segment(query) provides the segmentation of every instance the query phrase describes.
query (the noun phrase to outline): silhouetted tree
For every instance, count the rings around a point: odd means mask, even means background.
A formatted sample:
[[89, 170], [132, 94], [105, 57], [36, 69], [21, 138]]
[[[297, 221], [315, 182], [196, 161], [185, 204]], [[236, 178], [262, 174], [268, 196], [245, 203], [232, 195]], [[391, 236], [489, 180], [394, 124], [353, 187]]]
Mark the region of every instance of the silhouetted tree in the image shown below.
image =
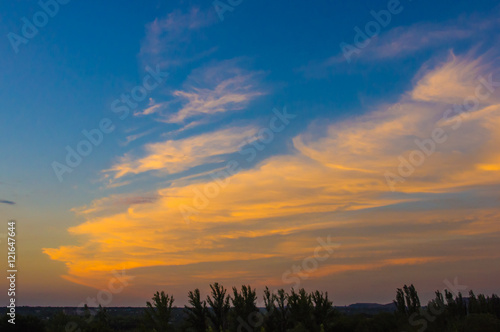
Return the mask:
[[[450, 309], [445, 303], [443, 295], [439, 290], [434, 293], [436, 294], [435, 299], [430, 300], [425, 311], [422, 307], [420, 310], [422, 318], [423, 316], [428, 322], [425, 324], [430, 324], [436, 329], [440, 331], [445, 329], [447, 325], [451, 318]], [[453, 299], [450, 300], [454, 303]]]
[[458, 296], [455, 301], [457, 306], [457, 311], [460, 318], [462, 318], [466, 316], [467, 314], [467, 307], [465, 299], [463, 297], [461, 291], [460, 293], [459, 291]]
[[400, 315], [409, 316], [420, 311], [421, 306], [418, 294], [413, 284], [409, 285], [411, 286], [404, 285], [403, 289], [397, 289], [396, 299], [394, 302], [396, 306], [397, 310]]
[[406, 306], [405, 301], [404, 293], [402, 289], [400, 288], [397, 289], [396, 299], [393, 301], [396, 307], [397, 312], [399, 315], [406, 316], [407, 314]]
[[289, 324], [289, 309], [287, 301], [288, 296], [284, 290], [285, 289], [279, 289], [276, 294], [272, 293], [266, 285], [264, 292], [264, 303], [266, 308], [265, 323], [265, 327], [266, 331], [273, 331], [286, 332]]
[[306, 292], [303, 288], [298, 291], [298, 293], [292, 288], [290, 295], [288, 297], [288, 303], [290, 310], [290, 314], [291, 318], [295, 325], [301, 324], [307, 329], [311, 331], [315, 329], [315, 326], [313, 316], [313, 307], [312, 302], [311, 295]]
[[106, 308], [102, 307], [100, 303], [98, 309], [96, 316], [96, 320], [100, 323], [107, 325], [108, 323], [108, 317]]
[[478, 301], [479, 313], [489, 313], [488, 306], [488, 301], [485, 296], [484, 294], [479, 294], [477, 298]]
[[92, 314], [91, 313], [90, 309], [87, 304], [84, 304], [84, 307], [83, 316], [87, 322], [91, 321]]
[[469, 297], [468, 312], [469, 314], [476, 313], [480, 313], [479, 306], [479, 304], [475, 295], [473, 291], [471, 289], [469, 292]]
[[409, 310], [410, 315], [411, 314], [418, 311], [419, 310], [421, 306], [419, 298], [416, 290], [413, 284], [411, 284], [408, 288], [405, 284], [404, 288], [405, 290], [405, 297], [407, 300], [407, 306]]
[[152, 299], [154, 303], [147, 302], [146, 314], [149, 319], [153, 324], [158, 332], [170, 331], [171, 329], [169, 324], [170, 322], [172, 311], [172, 305], [174, 301], [174, 297], [164, 293], [163, 290], [160, 294], [157, 290]]
[[189, 300], [188, 301], [191, 307], [185, 306], [185, 310], [187, 314], [186, 320], [187, 324], [193, 331], [200, 332], [206, 332], [208, 324], [207, 325], [208, 310], [205, 301], [201, 301], [201, 298], [199, 289], [195, 289], [195, 292], [189, 291], [188, 296]]
[[456, 299], [454, 298], [452, 293], [445, 289], [444, 292], [444, 297], [446, 300], [447, 314], [451, 317], [456, 319], [460, 316], [459, 309]]
[[333, 303], [328, 299], [328, 292], [324, 293], [316, 290], [316, 291], [311, 294], [312, 301], [314, 306], [313, 311], [313, 315], [316, 325], [321, 326], [327, 324], [333, 319], [334, 315]]
[[217, 282], [210, 285], [211, 291], [211, 297], [207, 296], [207, 301], [210, 306], [212, 310], [209, 314], [209, 317], [216, 331], [223, 332], [227, 327], [227, 318], [230, 308], [230, 303], [229, 305], [230, 297], [225, 295], [227, 291], [221, 284], [220, 286]]
[[241, 292], [238, 292], [237, 288], [233, 286], [233, 295], [232, 299], [233, 309], [233, 319], [232, 326], [235, 331], [240, 324], [245, 324], [247, 330], [249, 328], [253, 328], [254, 324], [257, 320], [259, 311], [256, 305], [257, 299], [256, 291], [249, 286], [242, 285]]
[[491, 314], [497, 317], [495, 318], [500, 318], [500, 300], [498, 296], [493, 293], [491, 297], [487, 297], [483, 294], [479, 294], [476, 298], [476, 296], [472, 290], [469, 293], [468, 314]]

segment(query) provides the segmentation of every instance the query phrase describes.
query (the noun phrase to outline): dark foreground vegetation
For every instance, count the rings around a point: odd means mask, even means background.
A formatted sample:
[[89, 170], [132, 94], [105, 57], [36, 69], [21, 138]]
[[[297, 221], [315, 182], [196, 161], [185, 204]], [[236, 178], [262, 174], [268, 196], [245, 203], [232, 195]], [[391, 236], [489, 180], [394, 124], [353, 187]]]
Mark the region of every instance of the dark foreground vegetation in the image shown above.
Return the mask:
[[188, 292], [189, 304], [183, 308], [174, 308], [174, 297], [161, 291], [154, 294], [152, 301], [146, 303], [146, 308], [124, 308], [119, 315], [111, 308], [80, 308], [76, 311], [60, 310], [48, 316], [46, 311], [39, 315], [16, 315], [16, 325], [8, 324], [9, 317], [5, 315], [0, 324], [0, 331], [59, 332], [155, 331], [218, 332], [234, 331], [241, 332], [297, 332], [302, 331], [321, 332], [325, 331], [344, 332], [389, 332], [393, 331], [464, 332], [500, 332], [500, 299], [497, 295], [485, 296], [481, 294], [477, 296], [471, 291], [466, 298], [459, 293], [455, 295], [446, 290], [442, 293], [437, 290], [435, 298], [425, 306], [421, 305], [417, 292], [412, 284], [397, 290], [394, 303], [390, 312], [367, 313], [350, 313], [343, 309], [334, 307], [327, 293], [317, 291], [309, 293], [303, 289], [287, 292], [282, 289], [272, 292], [266, 287], [262, 298], [258, 298], [255, 289], [244, 285], [241, 289], [233, 288], [231, 292], [218, 283], [213, 283], [209, 297], [203, 298], [198, 289]]

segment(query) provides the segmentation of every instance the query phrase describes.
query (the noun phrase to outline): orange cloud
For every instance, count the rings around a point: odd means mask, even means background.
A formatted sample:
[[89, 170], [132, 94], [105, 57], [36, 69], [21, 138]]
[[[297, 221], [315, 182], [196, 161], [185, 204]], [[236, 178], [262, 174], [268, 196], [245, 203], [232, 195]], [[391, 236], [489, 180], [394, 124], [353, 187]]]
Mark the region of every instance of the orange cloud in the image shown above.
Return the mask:
[[[500, 184], [500, 175], [498, 171], [500, 136], [497, 130], [500, 120], [500, 107], [497, 90], [476, 108], [466, 113], [447, 113], [449, 105], [443, 104], [475, 95], [477, 74], [488, 75], [487, 69], [480, 60], [452, 57], [448, 62], [425, 74], [412, 91], [402, 96], [398, 104], [374, 110], [360, 117], [329, 125], [321, 136], [315, 125], [293, 139], [294, 153], [271, 157], [252, 169], [241, 171], [218, 182], [210, 178], [189, 183], [175, 182], [168, 187], [159, 189], [153, 202], [131, 205], [127, 210], [93, 218], [68, 230], [83, 241], [78, 245], [44, 250], [52, 259], [65, 262], [68, 268], [67, 278], [76, 282], [97, 286], [103, 275], [114, 269], [133, 269], [157, 266], [177, 266], [208, 262], [218, 263], [242, 260], [277, 259], [292, 263], [304, 252], [311, 253], [311, 234], [338, 231], [335, 242], [341, 242], [346, 252], [337, 254], [338, 264], [321, 268], [317, 272], [319, 276], [355, 270], [368, 270], [394, 265], [415, 265], [457, 258], [456, 254], [413, 254], [404, 247], [416, 247], [425, 242], [456, 241], [468, 237], [477, 239], [499, 231], [496, 221], [500, 213], [498, 207], [480, 208], [467, 208], [460, 212], [443, 203], [437, 212], [435, 208], [409, 213], [389, 213], [392, 207], [425, 204], [439, 196], [464, 192], [469, 188], [484, 188]], [[144, 158], [123, 160], [111, 169], [119, 177], [153, 170], [177, 172], [211, 161], [213, 156], [234, 152], [243, 137], [255, 134], [254, 128], [231, 128], [182, 140], [151, 144], [146, 147], [148, 153]], [[384, 177], [385, 171], [397, 172], [401, 156], [407, 159], [419, 146], [416, 141], [422, 142], [430, 138], [435, 128], [441, 128], [448, 138], [435, 146], [433, 152], [391, 193]], [[272, 280], [271, 273], [281, 275], [283, 266], [277, 266], [261, 279]], [[469, 192], [469, 200], [483, 200], [478, 193]], [[188, 224], [184, 212], [186, 207], [190, 208]], [[363, 230], [377, 226], [362, 236]], [[248, 247], [240, 248], [240, 242], [248, 243]], [[484, 256], [486, 252], [478, 252], [473, 255]]]
[[249, 139], [254, 139], [257, 132], [257, 128], [248, 126], [246, 127], [234, 127], [187, 138], [178, 140], [169, 140], [162, 142], [149, 144], [145, 146], [146, 156], [136, 159], [130, 155], [126, 155], [122, 158], [106, 172], [113, 173], [115, 178], [120, 178], [128, 174], [137, 174], [154, 170], [166, 173], [177, 173], [206, 163], [219, 161], [218, 156], [236, 152], [241, 145]]

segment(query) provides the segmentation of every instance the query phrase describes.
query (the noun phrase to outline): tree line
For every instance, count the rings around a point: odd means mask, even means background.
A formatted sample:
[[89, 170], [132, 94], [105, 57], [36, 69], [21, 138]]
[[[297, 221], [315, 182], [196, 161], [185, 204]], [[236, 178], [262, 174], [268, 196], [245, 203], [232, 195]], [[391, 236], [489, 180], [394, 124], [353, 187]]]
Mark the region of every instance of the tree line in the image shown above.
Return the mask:
[[[184, 331], [200, 332], [253, 331], [276, 331], [283, 332], [291, 330], [298, 331], [325, 331], [325, 325], [332, 321], [335, 314], [332, 302], [328, 298], [328, 293], [318, 292], [308, 293], [303, 289], [296, 291], [292, 288], [289, 294], [282, 289], [273, 294], [266, 286], [263, 299], [265, 307], [261, 310], [257, 306], [257, 292], [248, 285], [243, 285], [240, 290], [233, 286], [232, 295], [219, 283], [210, 284], [211, 292], [204, 300], [200, 294], [200, 289], [188, 292], [189, 305], [185, 306], [186, 315], [183, 326]], [[153, 302], [147, 302], [146, 315], [156, 331], [162, 332], [175, 331], [174, 327], [170, 322], [174, 300], [173, 296], [158, 291], [152, 298]]]

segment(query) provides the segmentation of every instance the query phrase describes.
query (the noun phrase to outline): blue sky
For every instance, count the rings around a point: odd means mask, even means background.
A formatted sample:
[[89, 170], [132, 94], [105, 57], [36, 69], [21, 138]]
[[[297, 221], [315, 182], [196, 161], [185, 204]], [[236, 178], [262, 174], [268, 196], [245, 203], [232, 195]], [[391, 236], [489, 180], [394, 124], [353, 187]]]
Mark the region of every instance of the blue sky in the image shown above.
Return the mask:
[[[496, 161], [484, 160], [472, 152], [493, 142], [493, 131], [461, 151], [479, 168], [495, 172], [488, 186], [481, 174], [473, 173], [476, 182], [460, 182], [466, 175], [457, 175], [455, 188], [445, 185], [434, 187], [426, 182], [448, 183], [436, 166], [431, 166], [395, 192], [371, 186], [384, 176], [383, 159], [397, 167], [398, 155], [410, 149], [393, 143], [412, 137], [423, 137], [437, 120], [436, 115], [455, 102], [463, 86], [472, 87], [474, 78], [494, 71], [498, 54], [498, 5], [496, 1], [400, 1], [398, 14], [347, 62], [339, 44], [354, 44], [355, 29], [375, 20], [370, 12], [386, 10], [391, 1], [319, 2], [244, 1], [219, 15], [211, 2], [187, 1], [100, 2], [73, 0], [59, 6], [58, 12], [26, 43], [13, 47], [8, 33], [22, 35], [23, 16], [30, 20], [42, 9], [36, 1], [1, 2], [0, 7], [0, 73], [1, 119], [0, 214], [19, 221], [20, 250], [27, 253], [26, 269], [34, 274], [45, 264], [50, 268], [38, 282], [27, 278], [26, 304], [40, 304], [45, 294], [33, 292], [55, 277], [64, 281], [75, 297], [58, 292], [51, 304], [69, 304], [79, 300], [97, 280], [105, 280], [107, 271], [92, 259], [78, 267], [75, 262], [83, 257], [96, 257], [99, 262], [137, 274], [139, 280], [162, 285], [152, 267], [186, 266], [178, 275], [188, 275], [199, 264], [220, 264], [228, 268], [241, 243], [259, 243], [270, 251], [250, 257], [256, 270], [281, 256], [291, 263], [301, 259], [317, 232], [336, 234], [335, 228], [368, 220], [371, 213], [382, 216], [401, 210], [416, 216], [407, 218], [416, 224], [427, 216], [451, 223], [456, 217], [452, 207], [461, 200], [472, 202], [470, 218], [485, 226], [492, 214], [497, 215], [498, 196], [492, 195], [497, 185]], [[206, 183], [230, 161], [236, 161], [241, 168], [230, 188], [244, 196], [248, 195], [245, 184], [258, 182], [274, 194], [294, 193], [269, 208], [267, 195], [237, 202], [214, 197], [205, 220], [201, 213], [190, 229], [172, 231], [171, 224], [162, 231], [196, 237], [189, 259], [179, 257], [188, 250], [180, 245], [159, 249], [157, 259], [145, 259], [140, 263], [119, 252], [152, 255], [147, 244], [106, 248], [118, 236], [124, 241], [135, 228], [114, 235], [108, 220], [119, 220], [130, 226], [134, 208], [156, 211], [142, 218], [148, 222], [170, 209], [172, 200], [188, 187]], [[85, 137], [81, 131], [95, 129], [103, 119], [110, 119], [114, 128], [71, 173], [64, 173], [60, 182], [54, 171], [54, 161], [64, 165], [68, 146], [74, 149]], [[138, 87], [150, 73], [148, 67], [168, 74], [123, 120], [113, 109], [113, 102]], [[239, 150], [252, 147], [261, 129], [267, 129], [272, 118], [285, 109], [294, 116], [249, 162]], [[320, 171], [303, 158], [318, 161], [323, 167], [360, 172], [378, 172], [378, 178], [369, 179], [351, 174], [338, 175]], [[460, 143], [449, 143], [437, 163], [444, 168], [467, 163], [453, 158]], [[281, 266], [269, 274], [242, 273], [242, 278], [229, 282], [250, 281], [260, 285], [282, 274]], [[149, 289], [137, 286], [116, 303], [136, 304], [149, 297]], [[444, 279], [428, 273], [419, 281], [429, 292]], [[201, 280], [195, 278], [171, 283], [180, 294]], [[335, 177], [353, 179], [353, 183], [338, 184], [343, 189], [331, 197]], [[329, 273], [343, 274], [332, 267], [319, 274], [318, 285], [326, 285]], [[372, 157], [364, 144], [355, 145], [355, 140], [378, 141]], [[493, 284], [468, 276], [476, 288], [494, 289]], [[355, 268], [365, 263], [359, 256], [352, 261], [353, 271], [369, 271], [371, 267]], [[338, 295], [346, 304], [360, 298], [357, 292]], [[221, 247], [225, 249], [207, 258], [198, 252]], [[465, 130], [468, 136], [488, 130], [480, 126]], [[457, 230], [449, 232], [450, 248], [455, 246]], [[423, 244], [439, 235], [422, 232]], [[229, 202], [242, 209], [234, 212], [222, 207]], [[387, 121], [371, 133], [366, 125]], [[385, 128], [392, 128], [394, 135], [379, 143], [386, 133]], [[292, 188], [280, 187], [283, 181], [298, 181]], [[318, 195], [318, 206], [302, 198]], [[384, 260], [409, 259], [409, 252]], [[214, 215], [221, 218], [208, 228], [208, 218]], [[369, 300], [386, 301], [375, 291]], [[274, 213], [277, 205], [284, 211], [293, 206], [290, 213]], [[316, 175], [331, 178], [320, 186]], [[290, 246], [298, 249], [288, 256], [283, 249]], [[219, 232], [224, 223], [234, 233]], [[380, 114], [391, 107], [401, 113]], [[282, 169], [281, 180], [270, 169]], [[347, 248], [354, 232], [342, 242]], [[484, 107], [497, 105], [492, 97]], [[113, 253], [99, 258], [100, 250]], [[241, 239], [236, 243], [225, 243], [226, 239]], [[336, 208], [326, 208], [334, 199]], [[397, 121], [407, 132], [398, 131]], [[348, 197], [340, 202], [341, 192]], [[269, 220], [269, 228], [260, 225]]]

